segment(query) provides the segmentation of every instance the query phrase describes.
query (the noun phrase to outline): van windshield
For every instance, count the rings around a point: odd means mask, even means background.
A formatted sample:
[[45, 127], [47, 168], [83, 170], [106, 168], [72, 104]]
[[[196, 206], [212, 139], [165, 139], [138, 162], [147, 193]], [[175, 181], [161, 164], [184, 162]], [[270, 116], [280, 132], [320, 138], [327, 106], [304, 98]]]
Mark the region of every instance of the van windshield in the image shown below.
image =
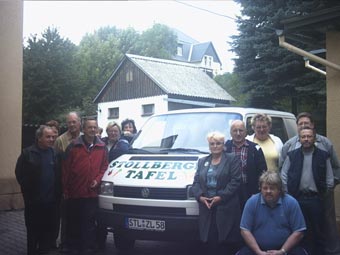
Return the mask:
[[204, 113], [188, 113], [163, 115], [151, 117], [142, 127], [132, 145], [133, 149], [139, 149], [153, 153], [175, 152], [186, 152], [193, 153], [202, 152], [207, 153], [209, 152], [208, 143], [206, 139], [208, 133], [214, 131], [218, 131], [225, 134], [226, 140], [230, 138], [230, 126], [233, 120], [238, 119], [242, 119], [241, 115], [237, 113], [225, 113], [208, 112]]

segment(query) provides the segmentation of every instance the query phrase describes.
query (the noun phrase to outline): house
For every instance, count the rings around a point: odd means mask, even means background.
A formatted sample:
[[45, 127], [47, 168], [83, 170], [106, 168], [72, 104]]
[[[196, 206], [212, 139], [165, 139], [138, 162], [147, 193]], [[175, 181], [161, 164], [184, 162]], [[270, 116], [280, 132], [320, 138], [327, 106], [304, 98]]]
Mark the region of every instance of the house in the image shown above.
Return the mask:
[[177, 55], [173, 56], [173, 60], [194, 64], [195, 65], [204, 68], [207, 73], [212, 77], [220, 73], [222, 68], [222, 64], [212, 43], [213, 42], [207, 42], [201, 43], [192, 38], [187, 35], [176, 29], [172, 29], [177, 36]]
[[134, 55], [126, 54], [118, 66], [94, 100], [98, 105], [98, 122], [99, 126], [105, 128], [108, 122], [115, 121], [119, 123], [126, 118], [131, 118], [135, 120], [137, 128], [143, 124], [146, 118], [154, 114], [180, 109], [186, 109], [202, 107], [208, 107], [227, 106], [235, 99], [222, 88], [200, 67], [196, 65], [170, 60], [159, 59]]

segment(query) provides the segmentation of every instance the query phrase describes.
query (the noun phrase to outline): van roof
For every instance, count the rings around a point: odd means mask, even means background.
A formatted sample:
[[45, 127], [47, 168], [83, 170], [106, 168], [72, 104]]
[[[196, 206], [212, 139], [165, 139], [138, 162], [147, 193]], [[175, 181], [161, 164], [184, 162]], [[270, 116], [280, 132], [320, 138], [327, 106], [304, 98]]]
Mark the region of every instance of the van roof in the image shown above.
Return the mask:
[[[295, 119], [295, 118], [294, 114], [288, 112], [273, 110], [264, 109], [256, 108], [235, 107], [234, 107], [218, 107], [214, 108], [200, 108], [188, 109], [169, 111], [164, 114], [168, 114], [189, 113], [201, 113], [208, 112], [206, 113], [213, 112], [232, 112], [238, 113], [243, 115], [250, 114], [265, 113], [271, 116], [275, 116], [276, 115], [280, 116], [284, 116], [288, 118], [292, 118]], [[155, 114], [158, 115], [163, 115], [164, 113], [162, 114]]]

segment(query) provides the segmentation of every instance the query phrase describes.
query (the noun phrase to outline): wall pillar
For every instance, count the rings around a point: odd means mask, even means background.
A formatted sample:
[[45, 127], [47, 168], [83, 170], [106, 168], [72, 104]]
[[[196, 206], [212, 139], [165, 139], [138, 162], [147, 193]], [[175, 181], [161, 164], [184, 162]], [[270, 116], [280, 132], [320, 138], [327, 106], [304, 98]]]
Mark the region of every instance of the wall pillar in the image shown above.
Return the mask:
[[5, 210], [23, 208], [22, 197], [19, 186], [16, 181], [14, 171], [17, 158], [20, 153], [21, 147], [22, 108], [22, 88], [23, 52], [22, 40], [23, 34], [23, 1], [19, 0], [2, 0], [0, 3], [0, 114], [1, 118], [0, 125], [0, 193], [0, 210]]
[[[327, 67], [327, 119], [327, 136], [332, 142], [336, 150], [338, 157], [340, 156], [340, 110], [340, 71], [335, 70]], [[332, 31], [326, 33], [326, 38], [327, 60], [339, 65], [340, 65], [340, 50], [339, 46], [340, 36], [340, 31]], [[338, 185], [335, 191], [336, 213], [338, 222], [340, 222], [340, 185]]]

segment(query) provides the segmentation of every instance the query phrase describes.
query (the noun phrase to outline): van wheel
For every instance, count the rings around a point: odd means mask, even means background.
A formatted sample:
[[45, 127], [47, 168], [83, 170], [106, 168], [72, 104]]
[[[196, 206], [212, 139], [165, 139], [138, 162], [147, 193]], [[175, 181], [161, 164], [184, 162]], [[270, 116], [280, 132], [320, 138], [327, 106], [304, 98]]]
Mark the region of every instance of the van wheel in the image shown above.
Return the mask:
[[114, 239], [115, 247], [119, 250], [128, 250], [133, 248], [136, 240], [130, 239], [118, 233], [114, 233]]

